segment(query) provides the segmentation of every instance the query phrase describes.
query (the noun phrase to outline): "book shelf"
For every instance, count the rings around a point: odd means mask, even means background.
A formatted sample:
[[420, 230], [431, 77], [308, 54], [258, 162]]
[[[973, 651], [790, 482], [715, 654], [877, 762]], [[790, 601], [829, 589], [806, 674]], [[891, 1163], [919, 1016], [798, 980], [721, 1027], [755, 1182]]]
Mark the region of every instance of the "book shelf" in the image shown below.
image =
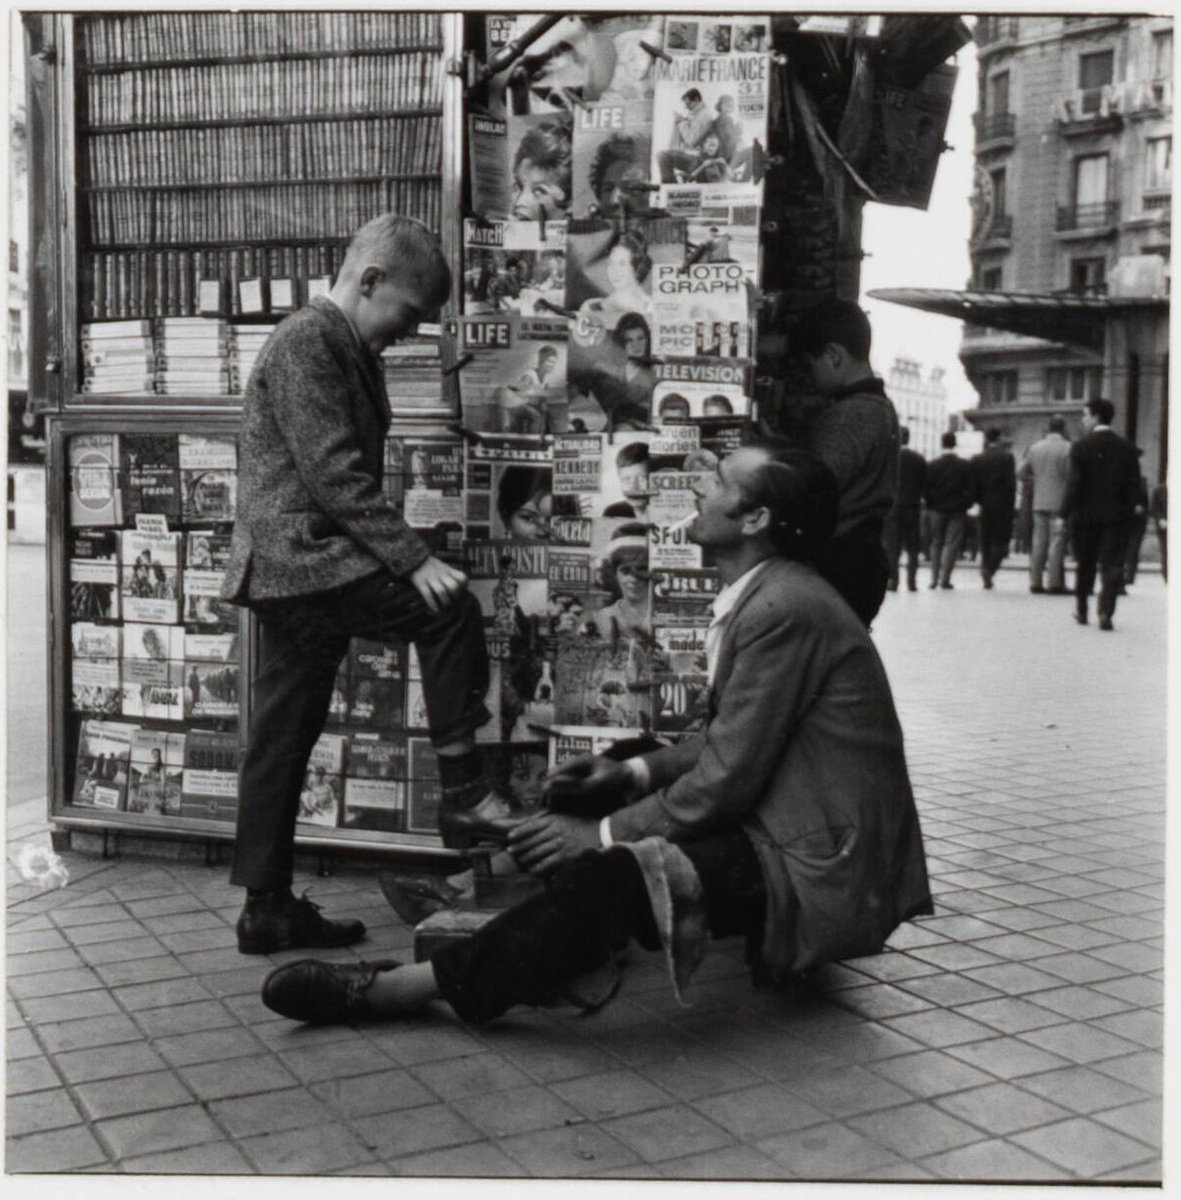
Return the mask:
[[[36, 341], [46, 366], [34, 382], [37, 404], [47, 412], [51, 816], [57, 829], [228, 843], [234, 836], [232, 780], [248, 726], [258, 631], [250, 614], [215, 604], [216, 580], [197, 561], [212, 547], [215, 561], [233, 529], [229, 511], [201, 510], [184, 456], [211, 439], [232, 445], [249, 367], [274, 323], [332, 284], [353, 230], [390, 209], [418, 217], [439, 232], [459, 278], [457, 220], [460, 159], [458, 82], [443, 69], [460, 44], [460, 17], [441, 13], [199, 13], [31, 16], [26, 20], [34, 121], [41, 160], [34, 174], [38, 283], [44, 292]], [[341, 668], [345, 703], [334, 710], [318, 758], [334, 781], [338, 810], [300, 822], [296, 843], [305, 850], [445, 854], [433, 830], [437, 786], [425, 731], [402, 733], [402, 816], [381, 816], [383, 780], [364, 773], [385, 748], [375, 731], [406, 704], [410, 659], [403, 647], [395, 680], [357, 643]], [[439, 372], [451, 330], [446, 313], [438, 336], [414, 338], [390, 351], [384, 363], [399, 429], [434, 435], [457, 409], [455, 382]], [[136, 510], [166, 513], [167, 534], [146, 548]], [[160, 596], [130, 577], [153, 554], [165, 571]], [[79, 499], [92, 489], [116, 507], [96, 518]], [[233, 490], [229, 476], [207, 486], [207, 500]], [[162, 460], [145, 466], [135, 455], [155, 446]], [[200, 796], [201, 771], [213, 770], [210, 795]], [[169, 781], [156, 788], [151, 749]], [[345, 813], [346, 787], [357, 805]]]

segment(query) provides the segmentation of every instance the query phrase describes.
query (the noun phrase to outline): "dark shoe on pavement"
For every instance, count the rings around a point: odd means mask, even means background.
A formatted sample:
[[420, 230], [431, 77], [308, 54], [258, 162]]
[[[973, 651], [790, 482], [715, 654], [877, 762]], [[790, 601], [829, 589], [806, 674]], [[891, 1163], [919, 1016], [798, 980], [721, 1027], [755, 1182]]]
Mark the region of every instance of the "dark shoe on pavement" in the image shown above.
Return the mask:
[[982, 576], [984, 590], [991, 590], [993, 587], [993, 579], [991, 575]]
[[309, 959], [305, 959], [278, 967], [267, 976], [262, 986], [261, 999], [268, 1008], [284, 1017], [315, 1024], [346, 1022], [365, 1018], [364, 993], [379, 972], [394, 969], [403, 964], [395, 960], [382, 960], [371, 963], [338, 964]]
[[1081, 625], [1088, 625], [1088, 614], [1084, 611], [1080, 611], [1076, 609], [1073, 614], [1074, 620]]
[[1031, 594], [1046, 594], [1046, 589], [1041, 585], [1031, 585], [1029, 590]]
[[248, 897], [236, 927], [239, 952], [246, 954], [267, 954], [282, 950], [301, 948], [333, 948], [346, 946], [363, 939], [366, 931], [363, 923], [355, 919], [333, 921], [320, 916], [320, 908], [305, 895], [297, 899], [288, 891]]
[[1113, 631], [1114, 627], [1112, 619], [1110, 616], [1099, 616], [1098, 627], [1101, 631]]
[[954, 586], [950, 581], [945, 581], [940, 584], [939, 587], [944, 590], [953, 590]]
[[891, 592], [897, 592], [898, 588], [898, 581], [891, 581], [887, 583], [887, 590]]
[[913, 579], [908, 581], [907, 587], [909, 592], [917, 592], [917, 583]]

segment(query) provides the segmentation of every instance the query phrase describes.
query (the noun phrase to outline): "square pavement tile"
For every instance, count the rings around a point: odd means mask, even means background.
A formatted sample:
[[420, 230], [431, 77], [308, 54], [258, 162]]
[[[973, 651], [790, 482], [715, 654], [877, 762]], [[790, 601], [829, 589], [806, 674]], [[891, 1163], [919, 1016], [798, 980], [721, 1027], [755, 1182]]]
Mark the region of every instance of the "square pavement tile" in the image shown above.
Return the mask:
[[1109, 1076], [1095, 1069], [1082, 1066], [1070, 1066], [1022, 1078], [1019, 1085], [1023, 1088], [1083, 1115], [1147, 1099], [1151, 1081], [1142, 1088]]
[[646, 1161], [654, 1162], [710, 1151], [733, 1143], [732, 1136], [699, 1113], [681, 1104], [632, 1114], [602, 1123], [601, 1129], [630, 1147]]
[[120, 1013], [120, 1008], [109, 994], [100, 990], [88, 990], [72, 995], [58, 995], [22, 1001], [22, 1006], [28, 1025], [40, 1026], [52, 1023], [76, 1020], [89, 1017], [108, 1016]]
[[173, 956], [157, 952], [154, 956], [118, 962], [107, 962], [96, 967], [96, 972], [106, 986], [113, 988], [130, 984], [188, 977], [189, 971]]
[[91, 1121], [151, 1110], [174, 1107], [191, 1103], [192, 1095], [170, 1071], [159, 1071], [79, 1084], [74, 1090]]
[[121, 1013], [44, 1025], [39, 1028], [38, 1033], [47, 1053], [53, 1055], [69, 1051], [105, 1046], [140, 1040], [144, 1037], [132, 1020]]
[[155, 1039], [155, 1048], [174, 1066], [184, 1066], [256, 1055], [261, 1049], [259, 1041], [246, 1029], [238, 1027], [184, 1034]]
[[1139, 1050], [1139, 1044], [1117, 1036], [1089, 1023], [1071, 1023], [1030, 1031], [1021, 1035], [1021, 1039], [1040, 1047], [1076, 1063], [1090, 1063], [1119, 1056]]
[[989, 1082], [989, 1076], [942, 1051], [930, 1050], [888, 1059], [873, 1065], [874, 1072], [918, 1097], [925, 1099]]
[[8, 1032], [5, 1041], [6, 1060], [10, 1062], [35, 1057], [41, 1054], [41, 1048], [32, 1030], [28, 1028], [18, 1028]]
[[928, 1047], [941, 1048], [990, 1036], [993, 1032], [988, 1026], [943, 1009], [934, 1009], [929, 1011], [889, 1019], [883, 1023], [891, 1029]]
[[98, 1122], [94, 1128], [101, 1138], [111, 1147], [116, 1160], [223, 1139], [224, 1135], [202, 1107], [193, 1105], [114, 1118]]
[[123, 1044], [55, 1054], [54, 1063], [67, 1081], [71, 1083], [80, 1083], [90, 1080], [107, 1079], [162, 1069], [166, 1064], [157, 1052], [143, 1040]]
[[429, 1104], [423, 1106], [401, 1110], [393, 1117], [387, 1114], [361, 1117], [353, 1120], [350, 1125], [364, 1144], [379, 1157], [390, 1160], [410, 1154], [483, 1140], [483, 1134], [455, 1110], [444, 1104]]
[[293, 1088], [210, 1102], [208, 1106], [210, 1112], [230, 1135], [239, 1140], [263, 1133], [273, 1133], [306, 1128], [327, 1123], [332, 1117], [325, 1105], [307, 1090], [300, 1088]]
[[1095, 1070], [1112, 1078], [1120, 1080], [1159, 1095], [1163, 1087], [1163, 1062], [1161, 1052], [1153, 1050], [1143, 1050], [1135, 1053], [1099, 1062], [1093, 1065]]
[[1001, 993], [979, 982], [956, 973], [943, 973], [903, 981], [901, 986], [934, 1004], [947, 1008], [956, 1008], [977, 1001], [997, 998]]
[[815, 1107], [837, 1118], [906, 1104], [911, 1098], [908, 1092], [889, 1080], [858, 1065], [850, 1065], [791, 1080], [791, 1091]]
[[173, 1006], [210, 998], [210, 994], [199, 979], [174, 978], [160, 981], [126, 985], [115, 989], [113, 994], [123, 1008], [130, 1012]]
[[843, 1124], [833, 1122], [782, 1134], [758, 1141], [755, 1146], [784, 1167], [786, 1176], [793, 1179], [848, 1179], [855, 1173], [876, 1167], [898, 1162], [898, 1156], [878, 1142]]
[[1037, 965], [1039, 969], [1075, 984], [1086, 984], [1117, 977], [1129, 973], [1126, 969], [1110, 964], [1084, 953], [1068, 953], [1037, 959]]
[[1014, 1183], [1019, 1182], [1037, 1183], [1070, 1179], [1068, 1172], [1006, 1141], [990, 1140], [929, 1157], [922, 1164], [939, 1177], [958, 1181], [983, 1183], [1000, 1182]]
[[397, 1112], [403, 1109], [423, 1106], [436, 1102], [437, 1097], [404, 1069], [393, 1069], [369, 1074], [322, 1081], [309, 1085], [309, 1091], [329, 1105], [342, 1116], [347, 1118]]
[[583, 1118], [551, 1090], [539, 1085], [530, 1085], [482, 1094], [474, 1094], [453, 1100], [453, 1106], [458, 1112], [491, 1137], [498, 1138], [525, 1132], [581, 1123]]
[[1121, 999], [1132, 1005], [1146, 1008], [1163, 1004], [1163, 982], [1158, 978], [1135, 976], [1128, 976], [1093, 984], [1092, 990]]
[[481, 1053], [434, 1063], [425, 1063], [412, 1068], [412, 1074], [441, 1099], [452, 1100], [462, 1097], [476, 1097], [528, 1084], [531, 1080], [524, 1072], [500, 1055], [493, 1053]]
[[959, 1059], [1003, 1079], [1010, 1079], [1066, 1065], [1067, 1059], [1012, 1037], [995, 1037], [990, 1040], [952, 1047], [948, 1051]]
[[681, 1100], [692, 1100], [703, 1096], [720, 1094], [761, 1082], [761, 1077], [743, 1065], [723, 1055], [711, 1053], [707, 1050], [699, 1054], [650, 1064], [644, 1068], [644, 1074], [656, 1084]]
[[273, 1091], [294, 1087], [299, 1081], [284, 1068], [281, 1062], [269, 1055], [257, 1055], [207, 1064], [197, 1064], [179, 1069], [178, 1074], [200, 1101], [207, 1101], [246, 1096], [262, 1092]]
[[667, 1105], [670, 1100], [669, 1094], [639, 1073], [622, 1069], [618, 1069], [554, 1082], [550, 1088], [583, 1115], [593, 1121]]
[[82, 1118], [68, 1092], [59, 1086], [51, 1090], [7, 1097], [5, 1131], [7, 1137], [21, 1137], [30, 1134], [59, 1129], [81, 1123]]
[[368, 1074], [378, 1069], [392, 1067], [394, 1063], [390, 1056], [355, 1034], [350, 1038], [293, 1049], [282, 1048], [279, 1057], [284, 1066], [299, 1078], [308, 1083], [352, 1075]]
[[388, 1168], [392, 1174], [415, 1177], [466, 1177], [470, 1178], [521, 1177], [523, 1169], [496, 1145], [478, 1142], [465, 1145], [445, 1148], [399, 1158]]
[[827, 1122], [829, 1115], [810, 1104], [785, 1086], [777, 1084], [764, 1085], [700, 1099], [693, 1106], [701, 1113], [740, 1141], [749, 1142]]
[[34, 1134], [21, 1138], [6, 1138], [5, 1168], [8, 1173], [47, 1173], [79, 1170], [107, 1162], [107, 1154], [89, 1129], [80, 1125], [75, 1127]]
[[994, 1083], [938, 1098], [935, 1102], [938, 1107], [954, 1116], [978, 1126], [992, 1134], [1001, 1136], [1028, 1129], [1066, 1118], [1071, 1115], [1068, 1111], [1051, 1102], [1006, 1083]]
[[917, 1012], [934, 1007], [932, 1002], [892, 984], [876, 983], [861, 987], [846, 988], [834, 995], [833, 1001], [860, 1017], [871, 1020]]
[[[997, 999], [979, 1002], [963, 1006], [958, 1009], [961, 1015], [986, 1024], [1006, 1034], [1020, 1033], [1029, 1030], [1064, 1023], [1067, 1018], [1031, 1002], [1016, 997], [1004, 996]], [[1035, 999], [1045, 994], [1038, 992]]]
[[376, 1157], [358, 1136], [341, 1124], [328, 1124], [320, 1126], [257, 1136], [242, 1141], [239, 1148], [248, 1160], [263, 1174], [320, 1175], [374, 1161]]
[[1160, 1099], [1151, 1099], [1093, 1114], [1093, 1119], [1140, 1141], [1147, 1145], [1159, 1148], [1162, 1140], [1162, 1104]]
[[86, 990], [104, 988], [104, 982], [95, 972], [85, 967], [76, 967], [71, 969], [55, 970], [13, 978], [10, 974], [6, 980], [9, 993], [19, 1001], [40, 997], [72, 994]]
[[120, 1163], [120, 1170], [127, 1173], [177, 1175], [246, 1175], [254, 1173], [254, 1167], [230, 1141], [221, 1141], [130, 1158]]
[[193, 1033], [228, 1027], [236, 1027], [239, 1023], [234, 1015], [221, 1002], [211, 999], [175, 1004], [140, 1011], [135, 1018], [137, 1023], [149, 1037], [154, 1038]]
[[1145, 1010], [1136, 1010], [1098, 1017], [1092, 1020], [1091, 1025], [1150, 1048], [1160, 1048], [1163, 1044], [1163, 1019], [1159, 1013]]
[[661, 1163], [659, 1167], [661, 1175], [671, 1179], [732, 1180], [738, 1181], [783, 1180], [786, 1173], [780, 1164], [750, 1147], [742, 1146], [729, 1146]]
[[44, 1057], [34, 1056], [7, 1063], [5, 1074], [6, 1091], [9, 1097], [58, 1087], [61, 1081], [50, 1060]]
[[502, 1139], [499, 1146], [531, 1176], [539, 1178], [559, 1178], [584, 1177], [622, 1168], [625, 1178], [629, 1167], [646, 1167], [636, 1152], [601, 1127], [582, 1125], [530, 1132]]
[[930, 1103], [921, 1102], [853, 1118], [846, 1122], [853, 1128], [907, 1159], [916, 1159], [980, 1140], [982, 1136], [978, 1130], [940, 1110]]
[[1099, 991], [1091, 987], [1073, 985], [1037, 993], [1036, 1001], [1038, 1005], [1075, 1020], [1087, 1020], [1127, 1010], [1131, 1005], [1127, 1002]]
[[366, 1027], [363, 1032], [366, 1041], [376, 1046], [399, 1065], [410, 1066], [478, 1053], [487, 1049], [486, 1045], [472, 1033], [457, 1025], [447, 1025], [428, 1018], [416, 1026], [399, 1023], [383, 1026]]
[[[1022, 963], [1013, 962], [980, 968], [974, 968], [964, 972], [968, 977], [1009, 995], [1024, 995], [1043, 989], [1060, 987], [1062, 983], [1061, 977]], [[1038, 967], [1046, 961], [1041, 959]]]
[[1093, 1179], [1102, 1173], [1130, 1166], [1156, 1156], [1154, 1149], [1087, 1118], [1075, 1117], [1058, 1123], [1011, 1136], [1012, 1141], [1062, 1167], [1081, 1179]]

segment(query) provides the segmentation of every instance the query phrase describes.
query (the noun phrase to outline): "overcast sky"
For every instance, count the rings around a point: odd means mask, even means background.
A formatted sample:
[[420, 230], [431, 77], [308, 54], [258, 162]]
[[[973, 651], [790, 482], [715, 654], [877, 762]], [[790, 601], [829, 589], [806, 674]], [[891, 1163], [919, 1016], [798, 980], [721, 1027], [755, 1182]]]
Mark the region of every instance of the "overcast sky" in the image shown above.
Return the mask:
[[925, 287], [965, 289], [970, 271], [968, 244], [971, 216], [969, 204], [974, 166], [972, 117], [976, 93], [976, 59], [974, 43], [967, 44], [954, 59], [959, 72], [945, 141], [955, 148], [942, 155], [928, 211], [871, 203], [865, 204], [862, 244], [867, 255], [862, 264], [863, 305], [871, 318], [874, 333], [873, 366], [884, 376], [898, 353], [921, 362], [925, 375], [933, 365], [946, 367], [950, 412], [975, 407], [979, 399], [964, 375], [958, 356], [962, 326], [959, 321], [863, 297], [867, 290], [886, 287]]

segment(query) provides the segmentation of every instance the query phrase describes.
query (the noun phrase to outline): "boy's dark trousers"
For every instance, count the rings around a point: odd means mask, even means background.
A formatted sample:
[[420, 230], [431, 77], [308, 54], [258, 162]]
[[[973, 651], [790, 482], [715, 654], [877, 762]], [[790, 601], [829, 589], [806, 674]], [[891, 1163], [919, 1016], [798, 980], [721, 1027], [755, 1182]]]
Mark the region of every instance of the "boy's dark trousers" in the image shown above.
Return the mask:
[[431, 740], [437, 746], [456, 741], [491, 719], [484, 702], [490, 680], [480, 605], [466, 590], [437, 614], [432, 614], [414, 585], [383, 570], [331, 591], [255, 605], [261, 628], [261, 650], [247, 747], [239, 774], [239, 808], [230, 882], [259, 891], [289, 887], [293, 871], [295, 823], [309, 756], [328, 715], [335, 677], [351, 637], [415, 644], [420, 662]]

